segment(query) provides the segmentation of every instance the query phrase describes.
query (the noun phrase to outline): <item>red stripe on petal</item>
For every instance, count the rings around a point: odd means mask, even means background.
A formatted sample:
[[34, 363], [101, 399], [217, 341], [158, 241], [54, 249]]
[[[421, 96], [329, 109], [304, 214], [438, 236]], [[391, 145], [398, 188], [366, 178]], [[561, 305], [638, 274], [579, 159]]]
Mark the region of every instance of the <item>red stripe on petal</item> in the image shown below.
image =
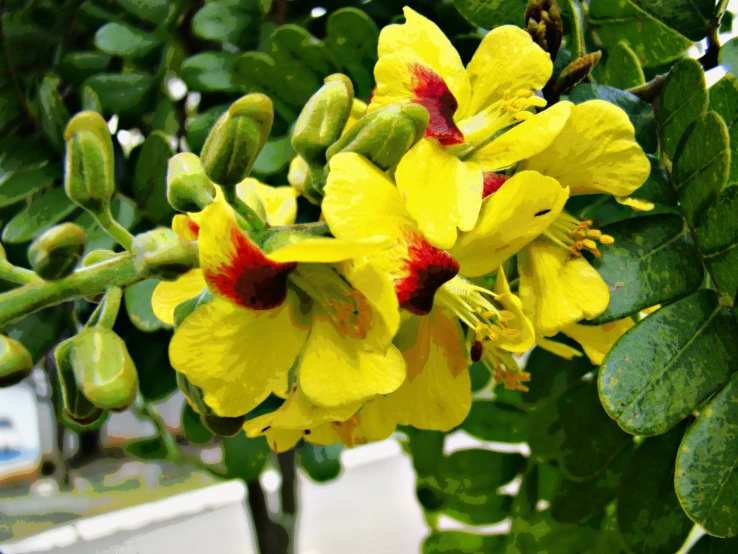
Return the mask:
[[188, 229], [194, 236], [196, 239], [199, 235], [200, 226], [193, 220], [190, 218], [188, 218], [187, 223], [187, 227]]
[[492, 172], [483, 172], [483, 190], [482, 199], [486, 198], [500, 189], [509, 178], [508, 176], [503, 175]]
[[441, 76], [430, 68], [424, 65], [416, 64], [412, 69], [415, 79], [413, 90], [415, 97], [415, 103], [422, 105], [428, 111], [430, 118], [425, 133], [425, 137], [438, 139], [441, 144], [446, 145], [461, 144], [464, 140], [463, 134], [456, 125], [453, 117], [458, 107], [456, 99]]
[[400, 306], [408, 311], [417, 315], [426, 315], [431, 311], [435, 294], [439, 287], [457, 275], [459, 271], [459, 264], [445, 251], [433, 246], [420, 234], [414, 232], [407, 235], [408, 245], [407, 256], [404, 261], [404, 269], [402, 277], [395, 279], [395, 288]]
[[229, 264], [218, 267], [217, 271], [204, 271], [204, 277], [209, 286], [233, 302], [245, 308], [256, 310], [264, 310], [276, 308], [285, 300], [287, 293], [286, 281], [290, 272], [296, 267], [296, 263], [279, 263], [269, 260], [261, 250], [241, 231], [235, 227], [231, 230], [232, 249], [235, 253]]

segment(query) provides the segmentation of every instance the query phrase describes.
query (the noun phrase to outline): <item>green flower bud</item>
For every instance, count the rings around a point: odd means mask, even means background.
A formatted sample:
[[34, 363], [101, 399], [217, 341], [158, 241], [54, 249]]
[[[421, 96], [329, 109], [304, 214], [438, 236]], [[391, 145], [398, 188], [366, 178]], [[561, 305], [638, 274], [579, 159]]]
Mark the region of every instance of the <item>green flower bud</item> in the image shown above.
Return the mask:
[[340, 137], [350, 115], [353, 102], [353, 87], [350, 80], [345, 75], [337, 74], [325, 78], [325, 83], [308, 101], [301, 112], [294, 127], [291, 142], [294, 149], [311, 165], [322, 167], [326, 162], [326, 151]]
[[54, 353], [62, 396], [64, 414], [73, 422], [82, 426], [89, 426], [98, 421], [103, 415], [103, 410], [95, 406], [83, 394], [77, 384], [70, 358], [74, 337], [59, 344]]
[[554, 92], [559, 95], [566, 94], [585, 79], [589, 75], [601, 58], [602, 52], [598, 51], [593, 53], [587, 54], [570, 63], [560, 74], [554, 86]]
[[33, 366], [33, 361], [30, 354], [23, 344], [4, 335], [0, 335], [0, 388], [12, 386], [27, 377], [30, 373]]
[[183, 374], [177, 372], [177, 382], [180, 389], [186, 397], [193, 410], [199, 414], [202, 422], [208, 430], [217, 435], [224, 436], [232, 436], [238, 433], [242, 428], [245, 419], [245, 415], [236, 417], [222, 417], [215, 414], [210, 407], [205, 404], [203, 390], [191, 383]]
[[93, 213], [99, 213], [107, 208], [115, 191], [114, 168], [114, 153], [112, 139], [104, 120], [97, 112], [88, 111], [77, 114], [67, 125], [64, 135], [66, 141], [65, 190], [70, 199], [83, 208]]
[[67, 355], [67, 361], [71, 365], [76, 382], [80, 387], [84, 396], [98, 408], [118, 411], [127, 409], [135, 400], [138, 389], [138, 377], [136, 369], [123, 340], [111, 330], [103, 327], [92, 327], [84, 329], [76, 336], [72, 338]]
[[222, 186], [235, 186], [248, 176], [257, 157], [269, 135], [274, 118], [272, 102], [266, 95], [256, 93], [247, 95], [238, 100], [216, 121], [207, 138], [201, 153], [201, 162], [205, 173], [210, 180]]
[[168, 163], [167, 180], [167, 198], [170, 205], [176, 210], [182, 212], [198, 212], [214, 201], [216, 193], [215, 187], [205, 174], [200, 159], [192, 153], [181, 153], [171, 157]]
[[81, 263], [82, 267], [86, 267], [112, 259], [120, 255], [112, 250], [97, 249], [90, 252], [85, 256]]
[[422, 138], [429, 121], [429, 116], [427, 110], [418, 104], [408, 103], [384, 107], [361, 118], [334, 144], [329, 148], [326, 155], [328, 161], [335, 155], [342, 152], [352, 152], [360, 154], [367, 158], [377, 166], [385, 170], [395, 165], [410, 148]]
[[180, 237], [170, 229], [161, 227], [136, 236], [133, 241], [132, 250], [136, 270], [144, 277], [155, 277], [167, 280], [173, 280], [198, 265], [198, 250], [195, 244]]
[[35, 239], [28, 250], [28, 258], [31, 266], [36, 273], [45, 280], [57, 280], [70, 275], [78, 263], [86, 247], [87, 239], [84, 230], [74, 223], [64, 223], [51, 228]]

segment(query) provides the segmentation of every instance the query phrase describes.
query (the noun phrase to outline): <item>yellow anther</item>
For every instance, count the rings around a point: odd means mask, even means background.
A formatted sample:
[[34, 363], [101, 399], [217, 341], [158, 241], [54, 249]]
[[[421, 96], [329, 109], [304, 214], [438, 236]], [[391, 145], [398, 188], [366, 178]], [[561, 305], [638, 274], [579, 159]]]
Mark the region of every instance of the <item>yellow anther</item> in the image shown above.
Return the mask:
[[600, 230], [596, 230], [594, 229], [592, 230], [588, 230], [586, 234], [587, 234], [588, 237], [595, 239], [599, 239], [603, 236]]
[[517, 329], [505, 329], [502, 331], [502, 335], [509, 338], [513, 338], [519, 336], [520, 336], [521, 332]]
[[589, 239], [584, 239], [582, 242], [584, 247], [585, 247], [590, 250], [597, 250], [597, 245], [593, 240]]
[[502, 310], [499, 314], [499, 318], [503, 321], [511, 321], [515, 319], [516, 318], [515, 314], [510, 311], [506, 310]]
[[601, 243], [607, 245], [614, 244], [615, 240], [612, 236], [606, 235], [601, 235], [600, 239], [599, 239]]

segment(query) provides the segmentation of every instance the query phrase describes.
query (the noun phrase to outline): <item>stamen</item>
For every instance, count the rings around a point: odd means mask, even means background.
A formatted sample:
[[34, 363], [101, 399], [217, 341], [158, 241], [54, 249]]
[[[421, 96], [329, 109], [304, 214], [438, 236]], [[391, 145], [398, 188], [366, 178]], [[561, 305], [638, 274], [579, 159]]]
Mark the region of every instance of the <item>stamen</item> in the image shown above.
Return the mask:
[[597, 242], [604, 244], [614, 244], [614, 238], [608, 235], [603, 235], [600, 230], [593, 229], [589, 229], [594, 223], [590, 220], [580, 221], [569, 214], [562, 212], [555, 222], [543, 233], [552, 242], [569, 250], [574, 257], [580, 257], [582, 251], [586, 250], [598, 258], [601, 256]]

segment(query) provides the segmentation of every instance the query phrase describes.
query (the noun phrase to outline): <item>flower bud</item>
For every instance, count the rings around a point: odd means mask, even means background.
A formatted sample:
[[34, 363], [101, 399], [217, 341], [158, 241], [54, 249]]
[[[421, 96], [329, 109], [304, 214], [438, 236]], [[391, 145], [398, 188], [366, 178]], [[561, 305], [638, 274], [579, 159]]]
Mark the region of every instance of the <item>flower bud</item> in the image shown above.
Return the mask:
[[54, 352], [59, 380], [61, 387], [64, 414], [72, 421], [82, 426], [88, 426], [98, 421], [103, 414], [103, 410], [92, 404], [82, 393], [77, 383], [69, 355], [72, 348], [73, 338], [60, 343]]
[[19, 342], [4, 335], [0, 335], [0, 388], [12, 386], [22, 380], [30, 374], [33, 364], [32, 357], [24, 345]]
[[173, 280], [198, 265], [198, 250], [195, 244], [180, 237], [170, 229], [161, 227], [136, 236], [133, 241], [132, 250], [136, 270], [144, 277], [155, 277], [166, 280]]
[[114, 168], [114, 153], [112, 139], [104, 120], [97, 112], [88, 111], [77, 114], [67, 125], [64, 136], [66, 141], [65, 190], [69, 198], [84, 209], [96, 214], [108, 208], [111, 199], [115, 191]]
[[85, 256], [81, 263], [82, 267], [86, 267], [112, 259], [120, 255], [112, 250], [97, 249], [90, 252]]
[[256, 93], [244, 96], [231, 105], [228, 111], [219, 118], [211, 130], [202, 149], [201, 162], [205, 173], [211, 181], [222, 186], [235, 186], [248, 176], [257, 157], [269, 135], [274, 118], [272, 102], [266, 95]]
[[70, 275], [78, 263], [86, 247], [87, 239], [84, 230], [74, 223], [64, 223], [51, 228], [35, 239], [30, 246], [28, 252], [28, 258], [31, 266], [36, 273], [45, 280], [57, 280]]
[[552, 60], [555, 60], [562, 41], [563, 33], [563, 24], [560, 10], [555, 0], [529, 0], [528, 6], [525, 13], [525, 21], [526, 29], [536, 43], [545, 51], [550, 53]]
[[176, 210], [182, 212], [199, 212], [214, 201], [216, 193], [215, 187], [205, 174], [200, 159], [192, 153], [180, 153], [171, 158], [168, 163], [167, 180], [167, 198], [170, 205]]
[[326, 157], [328, 161], [335, 155], [342, 152], [352, 152], [360, 154], [372, 161], [376, 166], [385, 170], [396, 164], [409, 149], [422, 138], [429, 121], [429, 116], [427, 110], [418, 104], [408, 103], [387, 106], [362, 117], [334, 144], [327, 150]]
[[307, 102], [298, 118], [293, 131], [291, 142], [295, 151], [301, 155], [309, 165], [322, 167], [326, 162], [326, 151], [340, 136], [351, 113], [353, 102], [353, 87], [350, 80], [345, 75], [337, 74], [325, 78], [325, 83]]
[[554, 88], [555, 93], [560, 95], [565, 94], [571, 90], [588, 76], [599, 61], [601, 57], [600, 51], [589, 54], [587, 54], [570, 63], [561, 73], [556, 81]]
[[182, 373], [177, 373], [177, 382], [180, 389], [186, 397], [193, 410], [199, 414], [202, 422], [208, 430], [217, 435], [224, 436], [233, 436], [241, 430], [246, 416], [230, 417], [222, 417], [215, 414], [210, 407], [205, 404], [202, 389], [192, 384]]
[[93, 327], [84, 329], [76, 336], [72, 338], [67, 353], [67, 360], [73, 371], [75, 379], [85, 397], [96, 407], [109, 410], [125, 410], [134, 402], [138, 389], [138, 377], [136, 369], [123, 340], [111, 330], [103, 327]]

